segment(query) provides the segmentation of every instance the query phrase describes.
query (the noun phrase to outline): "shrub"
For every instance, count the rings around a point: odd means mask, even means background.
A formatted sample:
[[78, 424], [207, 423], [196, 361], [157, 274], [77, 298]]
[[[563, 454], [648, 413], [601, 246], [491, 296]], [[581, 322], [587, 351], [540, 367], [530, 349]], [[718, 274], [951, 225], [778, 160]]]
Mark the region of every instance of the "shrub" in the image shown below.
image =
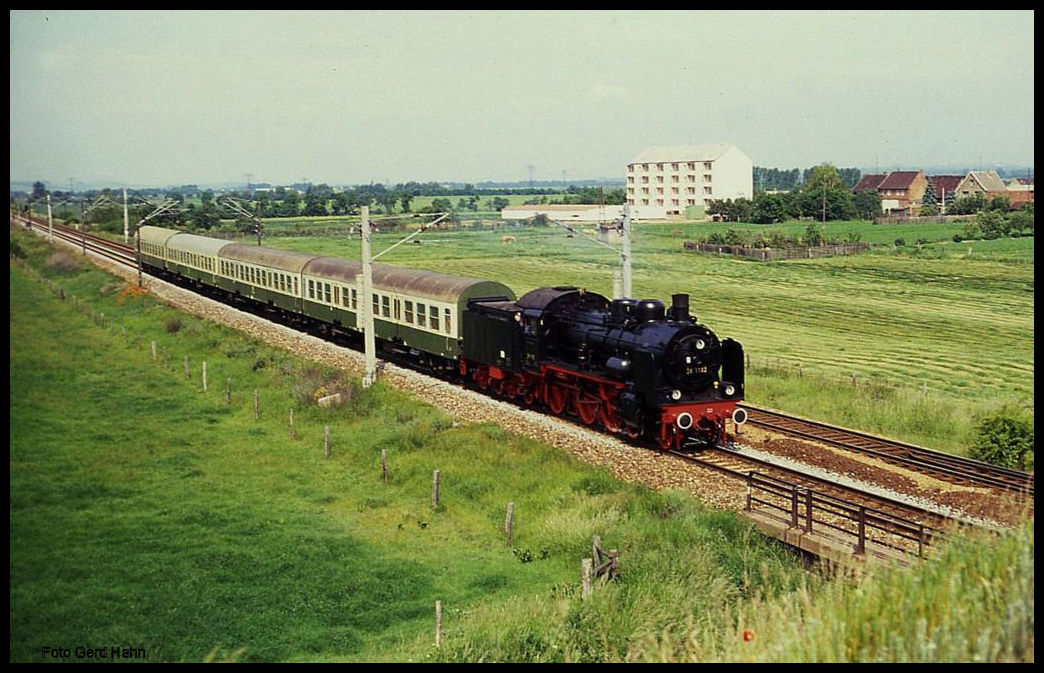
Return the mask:
[[903, 247], [906, 245], [905, 240], [904, 238], [899, 238], [895, 239], [894, 244], [897, 247]]
[[1033, 451], [1034, 439], [1033, 421], [1020, 409], [1012, 405], [1006, 405], [997, 411], [982, 418], [977, 426], [975, 440], [968, 454], [972, 458], [1003, 467], [1024, 469], [1027, 455]]

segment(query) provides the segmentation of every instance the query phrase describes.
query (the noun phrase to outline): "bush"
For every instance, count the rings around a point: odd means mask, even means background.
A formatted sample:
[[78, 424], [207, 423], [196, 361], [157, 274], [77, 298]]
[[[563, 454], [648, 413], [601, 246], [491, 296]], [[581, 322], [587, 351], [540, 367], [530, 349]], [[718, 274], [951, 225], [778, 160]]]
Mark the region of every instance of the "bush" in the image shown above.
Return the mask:
[[905, 240], [904, 238], [899, 238], [895, 239], [894, 244], [897, 247], [903, 247], [906, 245]]
[[1024, 469], [1027, 455], [1033, 452], [1034, 438], [1033, 421], [1024, 411], [1012, 405], [1007, 405], [981, 419], [976, 429], [976, 437], [969, 453], [971, 458], [1003, 467]]

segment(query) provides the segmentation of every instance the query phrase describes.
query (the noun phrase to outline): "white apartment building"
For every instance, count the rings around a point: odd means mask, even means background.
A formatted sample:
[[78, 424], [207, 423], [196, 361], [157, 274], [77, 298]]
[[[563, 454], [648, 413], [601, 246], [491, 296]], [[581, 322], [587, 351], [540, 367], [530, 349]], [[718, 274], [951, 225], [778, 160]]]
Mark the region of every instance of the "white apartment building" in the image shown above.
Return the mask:
[[753, 198], [753, 161], [734, 145], [725, 142], [692, 146], [659, 146], [647, 148], [632, 159], [627, 168], [626, 183], [626, 201], [633, 206], [656, 206], [665, 208], [668, 215], [699, 216], [711, 200], [744, 198]]

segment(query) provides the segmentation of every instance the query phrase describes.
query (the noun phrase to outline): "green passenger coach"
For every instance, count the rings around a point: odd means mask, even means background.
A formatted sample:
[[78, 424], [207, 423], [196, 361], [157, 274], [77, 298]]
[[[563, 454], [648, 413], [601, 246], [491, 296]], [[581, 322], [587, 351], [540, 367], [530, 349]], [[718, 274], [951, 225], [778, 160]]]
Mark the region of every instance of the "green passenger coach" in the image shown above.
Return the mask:
[[[219, 289], [229, 294], [345, 329], [359, 331], [357, 315], [359, 310], [358, 279], [362, 269], [361, 262], [231, 242], [145, 225], [139, 230], [143, 265], [163, 275]], [[373, 310], [376, 338], [389, 343], [448, 359], [458, 359], [463, 333], [462, 318], [470, 300], [514, 300], [516, 296], [510, 288], [498, 282], [378, 264], [374, 266], [371, 305]]]

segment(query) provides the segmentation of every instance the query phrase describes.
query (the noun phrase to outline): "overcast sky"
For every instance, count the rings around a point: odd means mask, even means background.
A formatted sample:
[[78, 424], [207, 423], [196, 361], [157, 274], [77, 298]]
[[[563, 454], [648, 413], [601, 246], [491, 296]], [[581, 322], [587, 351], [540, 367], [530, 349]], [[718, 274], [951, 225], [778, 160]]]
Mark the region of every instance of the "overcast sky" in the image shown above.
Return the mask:
[[812, 12], [596, 11], [81, 12], [10, 11], [10, 179], [46, 181], [51, 189], [68, 189], [69, 179], [138, 187], [247, 181], [351, 184], [373, 182], [523, 180], [546, 180], [623, 177], [629, 159], [648, 146], [733, 142], [759, 166], [789, 168], [829, 162], [841, 167], [1032, 166], [1034, 151], [1034, 15], [1032, 11]]

